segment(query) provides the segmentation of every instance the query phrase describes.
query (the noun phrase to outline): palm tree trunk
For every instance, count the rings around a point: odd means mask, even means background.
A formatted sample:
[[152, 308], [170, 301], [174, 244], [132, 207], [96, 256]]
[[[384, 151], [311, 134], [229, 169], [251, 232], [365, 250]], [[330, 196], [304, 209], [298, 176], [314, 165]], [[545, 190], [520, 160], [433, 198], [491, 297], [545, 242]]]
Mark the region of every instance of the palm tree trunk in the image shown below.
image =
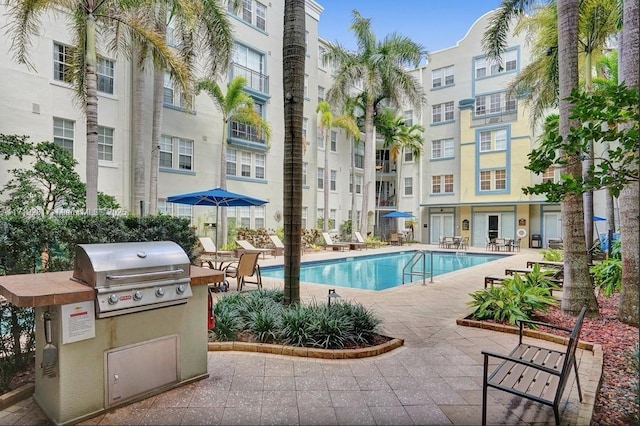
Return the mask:
[[[227, 182], [226, 175], [227, 175], [226, 168], [227, 142], [227, 133], [229, 130], [229, 124], [228, 119], [224, 118], [223, 123], [222, 136], [220, 154], [220, 166], [219, 187], [223, 189], [227, 189], [226, 186]], [[221, 216], [216, 218], [218, 228], [216, 231], [216, 245], [219, 249], [227, 244], [227, 213], [226, 208], [217, 210], [216, 217], [218, 214]]]
[[[141, 215], [144, 213], [141, 205], [146, 198], [145, 181], [145, 146], [143, 136], [143, 108], [145, 85], [145, 74], [141, 67], [134, 65], [132, 71], [135, 75], [134, 80], [134, 89], [132, 105], [133, 127], [132, 137], [133, 141], [134, 185], [134, 193], [132, 211], [137, 212]], [[134, 48], [133, 59], [133, 64], [140, 64], [141, 48]]]
[[300, 280], [302, 201], [302, 163], [303, 159], [302, 146], [303, 137], [302, 133], [303, 121], [304, 92], [305, 54], [305, 0], [285, 0], [284, 13], [283, 52], [283, 82], [285, 130], [283, 172], [284, 183], [283, 190], [284, 223], [285, 239], [284, 270], [284, 304], [300, 303]]
[[[599, 311], [593, 290], [586, 257], [584, 227], [584, 211], [582, 195], [570, 194], [561, 202], [562, 216], [562, 228], [564, 243], [565, 274], [561, 307], [562, 312], [577, 316], [583, 306], [587, 306], [588, 316], [597, 316]], [[557, 0], [558, 16], [559, 89], [560, 135], [565, 140], [568, 136], [573, 123], [568, 119], [572, 106], [566, 99], [573, 88], [577, 87], [578, 81], [578, 51], [577, 46], [578, 8], [579, 4], [578, 0]], [[582, 176], [582, 166], [579, 156], [570, 153], [567, 158], [569, 163], [563, 167], [562, 173], [577, 176]]]
[[153, 117], [151, 149], [150, 183], [149, 192], [149, 214], [155, 215], [157, 212], [158, 188], [159, 163], [160, 145], [162, 131], [163, 113], [164, 71], [160, 66], [155, 65], [153, 77], [154, 84], [153, 91]]
[[96, 44], [96, 27], [95, 18], [92, 14], [88, 14], [86, 25], [86, 53], [85, 57], [86, 63], [85, 75], [86, 79], [86, 208], [88, 214], [96, 214], [98, 205], [97, 201], [98, 171], [98, 105], [97, 86], [96, 65], [97, 61]]
[[374, 107], [372, 99], [368, 99], [366, 104], [365, 113], [365, 130], [364, 163], [363, 167], [364, 171], [363, 182], [362, 207], [359, 230], [366, 235], [368, 230], [367, 226], [369, 213], [371, 210], [370, 203], [374, 200], [375, 194], [375, 188], [372, 183], [375, 175], [374, 159], [375, 147], [376, 142], [374, 139]]
[[[622, 257], [622, 287], [620, 295], [619, 314], [619, 319], [628, 324], [639, 326], [639, 283], [638, 278], [640, 271], [639, 244], [639, 224], [640, 206], [639, 185], [637, 181], [627, 185], [622, 191], [619, 199], [620, 203], [620, 226]], [[640, 14], [638, 0], [624, 0], [623, 7], [623, 34], [620, 51], [621, 63], [620, 76], [627, 86], [636, 90], [640, 88], [639, 66], [640, 32], [638, 18]], [[636, 157], [640, 157], [640, 151], [635, 153]]]

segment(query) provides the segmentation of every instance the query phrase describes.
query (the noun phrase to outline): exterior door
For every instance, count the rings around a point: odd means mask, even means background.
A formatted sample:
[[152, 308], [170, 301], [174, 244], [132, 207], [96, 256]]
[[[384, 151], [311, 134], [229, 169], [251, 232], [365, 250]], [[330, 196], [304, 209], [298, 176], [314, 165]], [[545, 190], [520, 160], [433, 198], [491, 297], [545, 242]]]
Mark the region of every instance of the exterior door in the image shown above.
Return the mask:
[[562, 239], [562, 231], [561, 212], [555, 212], [553, 213], [543, 213], [543, 233], [542, 237], [543, 241], [543, 246], [548, 249], [548, 239]]
[[440, 237], [449, 236], [454, 236], [454, 223], [453, 214], [435, 214], [431, 215], [430, 234], [430, 244], [439, 244]]
[[490, 240], [500, 237], [500, 215], [489, 214], [487, 217], [487, 226], [488, 236]]

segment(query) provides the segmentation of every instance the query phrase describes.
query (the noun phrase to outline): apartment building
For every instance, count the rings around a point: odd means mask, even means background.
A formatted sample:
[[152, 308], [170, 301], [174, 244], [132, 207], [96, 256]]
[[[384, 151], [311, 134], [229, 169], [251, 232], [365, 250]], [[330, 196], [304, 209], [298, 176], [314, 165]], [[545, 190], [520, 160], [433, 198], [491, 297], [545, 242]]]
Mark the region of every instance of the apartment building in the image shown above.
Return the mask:
[[[413, 237], [419, 241], [436, 244], [441, 236], [454, 235], [467, 236], [473, 246], [484, 246], [488, 237], [522, 238], [521, 246], [544, 246], [549, 238], [561, 238], [560, 205], [546, 203], [543, 197], [523, 195], [521, 188], [546, 179], [557, 179], [557, 171], [538, 178], [524, 168], [536, 138], [521, 99], [506, 95], [506, 86], [530, 60], [525, 36], [509, 37], [502, 67], [485, 59], [480, 43], [489, 19], [488, 13], [478, 19], [455, 46], [432, 53], [427, 64], [411, 72], [420, 80], [428, 100], [422, 111], [400, 110], [409, 122], [424, 125], [424, 154], [418, 158], [404, 151], [395, 162], [380, 140], [377, 144], [375, 212], [365, 212], [370, 218], [368, 231], [385, 238], [389, 232], [407, 228], [405, 219], [384, 219], [383, 214], [396, 209], [414, 214]], [[158, 211], [190, 218], [202, 235], [211, 231], [209, 224], [216, 223], [215, 209], [167, 203], [167, 196], [217, 187], [220, 180], [222, 140], [228, 141], [225, 168], [228, 190], [266, 199], [269, 203], [261, 207], [227, 208], [227, 216], [239, 226], [275, 228], [282, 226], [284, 130], [282, 76], [282, 34], [284, 1], [246, 0], [241, 11], [228, 13], [234, 29], [235, 45], [227, 79], [242, 74], [249, 81], [245, 90], [254, 98], [256, 108], [272, 126], [272, 139], [269, 145], [251, 127], [232, 122], [226, 129], [212, 100], [204, 93], [197, 95], [187, 110], [184, 95], [167, 75], [165, 79], [163, 117], [158, 188]], [[64, 80], [65, 61], [72, 43], [64, 13], [54, 11], [44, 20], [40, 37], [34, 40], [31, 56], [35, 69], [16, 64], [9, 55], [11, 40], [5, 35], [0, 40], [3, 99], [0, 103], [0, 133], [29, 135], [33, 141], [52, 140], [74, 153], [80, 176], [85, 176], [85, 118], [71, 88]], [[352, 202], [356, 207], [356, 220], [360, 218], [363, 186], [363, 144], [356, 145], [343, 129], [331, 128], [327, 142], [322, 139], [316, 108], [332, 85], [332, 71], [320, 61], [327, 42], [319, 38], [318, 25], [324, 7], [312, 0], [306, 2], [307, 55], [305, 77], [304, 131], [306, 146], [303, 169], [303, 227], [315, 228], [328, 208], [330, 230], [338, 233], [343, 222], [352, 219]], [[99, 191], [115, 196], [125, 210], [139, 211], [139, 206], [133, 206], [133, 184], [132, 103], [135, 75], [139, 72], [125, 55], [117, 55], [99, 45], [98, 79], [99, 101]], [[152, 74], [145, 70], [143, 130], [146, 152], [151, 153], [152, 107]], [[20, 165], [13, 159], [0, 165], [0, 187], [9, 180], [9, 170]], [[7, 24], [6, 6], [1, 6], [0, 26]], [[328, 156], [329, 180], [324, 179], [324, 156]], [[329, 187], [329, 206], [324, 205], [324, 187]], [[150, 159], [147, 160], [145, 182], [149, 182]]]

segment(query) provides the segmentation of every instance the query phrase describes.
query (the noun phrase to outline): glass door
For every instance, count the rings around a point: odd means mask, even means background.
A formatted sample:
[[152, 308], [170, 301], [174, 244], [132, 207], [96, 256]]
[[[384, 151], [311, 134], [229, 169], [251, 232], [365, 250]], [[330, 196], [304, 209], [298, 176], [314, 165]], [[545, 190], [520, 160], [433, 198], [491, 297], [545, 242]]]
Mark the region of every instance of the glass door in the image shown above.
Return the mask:
[[500, 230], [500, 215], [493, 215], [491, 214], [487, 216], [487, 224], [488, 236], [490, 240], [497, 238], [500, 234], [499, 230]]
[[440, 237], [449, 236], [454, 236], [454, 221], [453, 214], [432, 214], [431, 219], [430, 244], [438, 244], [440, 240]]

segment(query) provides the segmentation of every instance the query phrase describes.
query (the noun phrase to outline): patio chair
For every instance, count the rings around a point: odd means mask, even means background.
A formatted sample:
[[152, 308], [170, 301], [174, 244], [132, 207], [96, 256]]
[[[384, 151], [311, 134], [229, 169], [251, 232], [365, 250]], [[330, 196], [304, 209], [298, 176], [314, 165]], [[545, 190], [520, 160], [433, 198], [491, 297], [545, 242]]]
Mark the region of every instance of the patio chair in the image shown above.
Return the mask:
[[324, 248], [326, 249], [330, 247], [332, 250], [337, 251], [337, 250], [344, 251], [345, 248], [349, 248], [349, 244], [347, 243], [334, 243], [331, 237], [328, 232], [323, 232], [322, 235], [324, 239], [325, 243], [324, 244]]
[[[258, 263], [259, 252], [251, 252], [247, 251], [242, 254], [239, 260], [228, 265], [224, 268], [225, 278], [228, 277], [235, 278], [237, 282], [237, 291], [241, 291], [245, 283], [246, 284], [256, 284], [259, 290], [262, 288], [262, 283], [260, 267]], [[250, 276], [255, 278], [253, 280], [249, 280]]]
[[210, 261], [209, 257], [216, 256], [230, 256], [234, 252], [230, 251], [217, 250], [216, 245], [210, 237], [198, 237], [201, 247], [202, 245], [203, 250], [200, 254], [200, 267], [205, 263]]
[[269, 237], [273, 244], [274, 244], [275, 250], [274, 256], [276, 256], [283, 255], [285, 247], [283, 243], [277, 235], [270, 235]]
[[254, 247], [251, 243], [245, 240], [236, 240], [236, 243], [243, 249], [249, 251], [257, 252], [262, 254], [263, 256], [263, 260], [265, 257], [265, 253], [269, 253], [273, 255], [275, 258], [275, 250], [270, 248], [258, 248]]
[[355, 231], [354, 234], [357, 242], [365, 245], [365, 248], [373, 247], [374, 248], [379, 248], [380, 246], [380, 242], [378, 241], [367, 241], [363, 238], [362, 234], [358, 231]]
[[496, 249], [496, 246], [495, 239], [491, 239], [488, 237], [486, 237], [486, 250], [493, 251], [497, 250]]
[[400, 245], [402, 244], [401, 241], [399, 234], [396, 232], [392, 232], [394, 233], [390, 233], [389, 238], [389, 244], [392, 245]]

